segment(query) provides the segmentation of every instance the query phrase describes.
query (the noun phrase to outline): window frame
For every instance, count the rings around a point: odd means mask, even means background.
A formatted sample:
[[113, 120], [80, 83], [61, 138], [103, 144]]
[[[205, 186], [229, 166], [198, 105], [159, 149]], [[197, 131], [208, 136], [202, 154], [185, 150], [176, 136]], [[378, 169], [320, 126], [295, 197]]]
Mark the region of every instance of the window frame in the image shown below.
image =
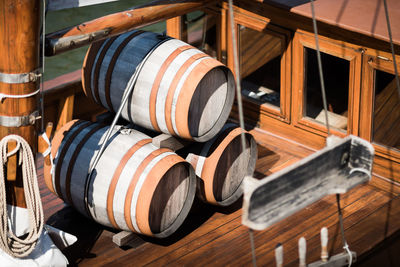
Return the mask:
[[[362, 50], [348, 46], [343, 42], [335, 41], [323, 36], [319, 35], [319, 47], [321, 52], [349, 61], [349, 81], [348, 104], [348, 123], [346, 132], [330, 127], [332, 134], [343, 137], [349, 134], [358, 135], [359, 105], [360, 100], [362, 55]], [[327, 126], [305, 116], [306, 95], [304, 86], [305, 70], [304, 54], [305, 48], [316, 49], [315, 40], [315, 35], [301, 31], [296, 31], [293, 41], [293, 89], [292, 108], [293, 122], [295, 126], [321, 136], [327, 136]]]
[[[387, 159], [400, 163], [400, 150], [383, 144], [376, 143], [372, 141], [375, 97], [375, 70], [379, 70], [385, 72], [395, 75], [393, 62], [391, 54], [379, 51], [371, 51], [370, 53], [366, 53], [363, 58], [363, 72], [365, 75], [362, 82], [362, 88], [363, 92], [361, 96], [360, 137], [361, 137], [371, 142], [375, 149], [375, 154]], [[397, 68], [400, 69], [400, 57], [396, 55]]]
[[[282, 47], [281, 67], [280, 94], [280, 108], [267, 103], [261, 104], [242, 94], [244, 102], [252, 107], [256, 108], [260, 111], [260, 115], [265, 115], [286, 123], [290, 123], [291, 113], [290, 115], [291, 106], [291, 39], [292, 33], [288, 30], [270, 23], [269, 19], [251, 13], [251, 15], [242, 13], [234, 10], [234, 27], [239, 52], [239, 35], [237, 31], [238, 27], [241, 25], [256, 31], [268, 33], [280, 38], [283, 42]], [[234, 72], [233, 43], [231, 35], [229, 16], [227, 20], [228, 25], [227, 38], [228, 55], [227, 62], [228, 67]]]

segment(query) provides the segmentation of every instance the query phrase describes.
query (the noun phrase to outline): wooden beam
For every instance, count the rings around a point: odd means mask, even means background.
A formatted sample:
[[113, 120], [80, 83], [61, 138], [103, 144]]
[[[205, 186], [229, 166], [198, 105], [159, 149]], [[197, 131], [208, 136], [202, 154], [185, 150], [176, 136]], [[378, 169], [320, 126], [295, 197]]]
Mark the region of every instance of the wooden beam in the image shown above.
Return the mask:
[[216, 1], [206, 0], [158, 0], [142, 6], [129, 10], [109, 15], [52, 33], [46, 35], [46, 56], [51, 56], [73, 49], [87, 45], [95, 41], [104, 39], [131, 30], [175, 17], [204, 7], [212, 3], [216, 4]]
[[112, 239], [113, 243], [114, 243], [120, 247], [123, 246], [128, 246], [132, 248], [137, 248], [145, 244], [145, 241], [136, 234], [132, 232], [122, 231], [118, 233], [114, 235], [113, 235]]

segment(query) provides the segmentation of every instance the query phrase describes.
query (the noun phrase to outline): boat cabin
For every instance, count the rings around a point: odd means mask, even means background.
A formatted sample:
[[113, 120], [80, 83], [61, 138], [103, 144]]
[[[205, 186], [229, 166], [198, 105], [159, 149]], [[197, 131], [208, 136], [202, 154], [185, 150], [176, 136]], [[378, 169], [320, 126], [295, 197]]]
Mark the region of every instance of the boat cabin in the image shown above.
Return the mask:
[[[244, 111], [247, 125], [254, 126], [314, 148], [321, 148], [327, 135], [318, 71], [315, 36], [312, 25], [311, 2], [302, 0], [284, 1], [286, 0], [246, 1], [237, 0], [234, 4], [234, 22], [237, 38], [240, 67], [241, 88], [244, 99]], [[399, 93], [396, 87], [395, 71], [383, 3], [377, 0], [364, 1], [360, 0], [340, 1], [319, 0], [315, 2], [315, 15], [318, 22], [318, 35], [327, 99], [329, 124], [334, 135], [343, 136], [350, 134], [359, 136], [373, 143], [376, 153], [374, 164], [374, 174], [399, 181], [400, 177], [400, 104]], [[229, 26], [228, 5], [224, 2], [167, 21], [167, 34], [186, 41], [213, 55], [233, 69], [233, 40]], [[400, 2], [388, 1], [392, 39], [396, 56], [396, 64], [400, 63], [400, 31], [398, 27], [400, 15]], [[237, 117], [237, 112], [231, 114]]]

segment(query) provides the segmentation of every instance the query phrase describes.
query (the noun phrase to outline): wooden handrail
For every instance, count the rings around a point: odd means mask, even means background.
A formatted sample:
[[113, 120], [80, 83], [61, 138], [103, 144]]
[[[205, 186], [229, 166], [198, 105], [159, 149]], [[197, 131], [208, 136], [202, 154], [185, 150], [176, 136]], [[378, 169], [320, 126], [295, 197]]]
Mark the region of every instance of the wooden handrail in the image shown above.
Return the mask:
[[46, 56], [51, 56], [89, 44], [95, 41], [100, 40], [137, 28], [182, 15], [189, 12], [200, 9], [212, 3], [216, 3], [218, 1], [204, 0], [157, 0], [145, 5], [129, 10], [108, 15], [68, 28], [52, 33], [46, 35]]

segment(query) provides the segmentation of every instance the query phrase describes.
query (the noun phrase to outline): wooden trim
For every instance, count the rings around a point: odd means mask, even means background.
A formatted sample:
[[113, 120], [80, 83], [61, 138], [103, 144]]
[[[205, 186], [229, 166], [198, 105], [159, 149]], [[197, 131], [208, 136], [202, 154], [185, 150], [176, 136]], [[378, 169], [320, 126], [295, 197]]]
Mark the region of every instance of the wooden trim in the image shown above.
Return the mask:
[[228, 18], [227, 12], [225, 9], [221, 9], [220, 24], [220, 32], [219, 36], [220, 44], [219, 59], [223, 64], [227, 64], [227, 53], [228, 47], [227, 42], [228, 38], [227, 34], [228, 30], [228, 24], [227, 16]]
[[[373, 142], [372, 138], [374, 109], [375, 87], [374, 89], [375, 81], [374, 74], [375, 70], [380, 70], [394, 75], [395, 73], [391, 54], [377, 51], [369, 51], [363, 58], [363, 71], [364, 75], [362, 85], [360, 117], [360, 136], [368, 141]], [[388, 160], [400, 163], [400, 151], [398, 150], [381, 144], [373, 143], [376, 155]], [[400, 56], [396, 56], [397, 68], [400, 69]]]
[[[314, 35], [311, 33], [307, 33], [299, 30], [295, 35], [293, 43], [293, 97], [292, 108], [293, 121], [296, 126], [307, 130], [311, 133], [317, 134], [323, 136], [327, 136], [327, 131], [326, 126], [313, 120], [303, 116], [305, 109], [304, 74], [304, 47], [316, 49]], [[362, 57], [361, 50], [357, 50], [353, 47], [348, 47], [346, 43], [342, 42], [337, 42], [324, 36], [319, 36], [320, 51], [349, 61], [350, 65], [349, 82], [348, 107], [348, 125], [347, 134], [350, 134], [358, 135], [358, 125], [359, 103], [361, 83], [361, 69]], [[333, 134], [344, 137], [346, 133], [341, 132], [340, 130], [332, 129]]]

